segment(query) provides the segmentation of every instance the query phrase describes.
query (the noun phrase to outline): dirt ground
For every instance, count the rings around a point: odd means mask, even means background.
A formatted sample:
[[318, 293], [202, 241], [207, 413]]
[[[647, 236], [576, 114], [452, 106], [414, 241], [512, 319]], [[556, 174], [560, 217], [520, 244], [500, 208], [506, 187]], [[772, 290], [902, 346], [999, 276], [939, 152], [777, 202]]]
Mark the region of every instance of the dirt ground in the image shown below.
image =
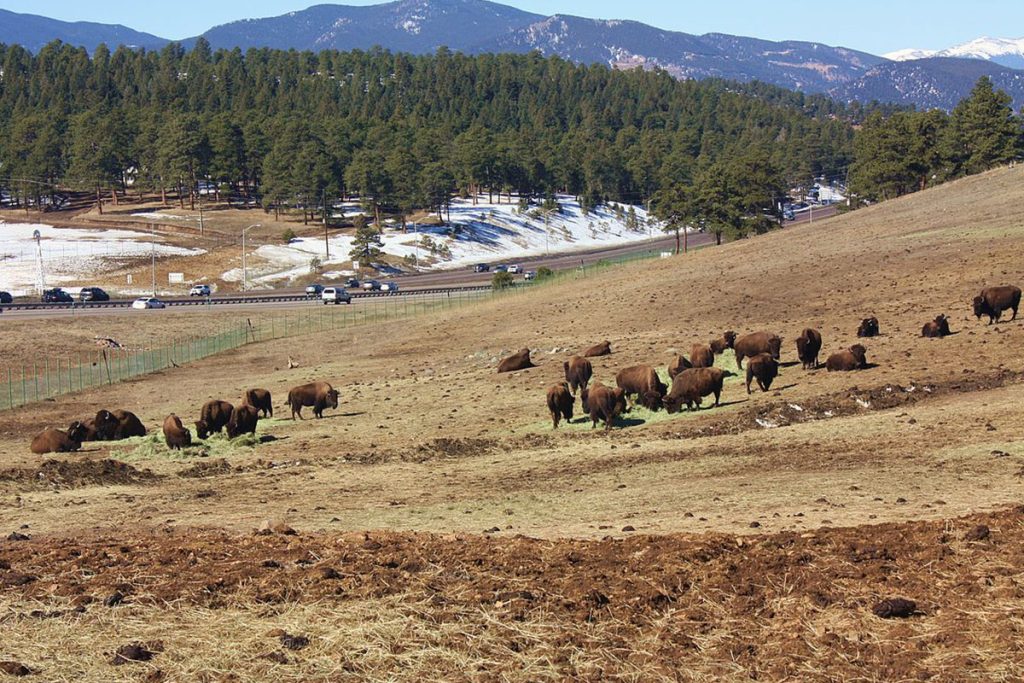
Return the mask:
[[[613, 269], [601, 275], [384, 327], [269, 342], [126, 383], [0, 414], [0, 530], [32, 538], [0, 542], [0, 616], [8, 632], [0, 654], [52, 678], [87, 680], [501, 680], [1015, 680], [1024, 676], [1020, 617], [1024, 447], [1024, 318], [989, 326], [971, 315], [970, 300], [984, 284], [1022, 283], [1024, 168], [996, 171], [830, 220], [680, 257]], [[561, 361], [590, 343], [610, 339], [615, 353], [594, 360], [596, 378], [611, 383], [617, 370], [640, 362], [659, 365], [726, 330], [771, 330], [784, 336], [782, 371], [771, 391], [747, 396], [739, 375], [727, 379], [722, 406], [673, 416], [634, 409], [608, 434], [581, 421], [552, 432], [544, 401], [545, 388], [562, 377]], [[88, 445], [80, 455], [32, 456], [26, 444], [45, 425], [66, 425], [103, 407], [132, 409], [155, 431], [170, 411], [194, 420], [209, 397], [236, 401], [248, 386], [268, 387], [275, 397], [276, 418], [261, 421], [257, 439], [233, 444], [217, 436], [205, 447], [170, 455], [156, 437]], [[864, 341], [872, 368], [852, 373], [801, 370], [792, 341], [806, 325], [822, 330], [822, 358], [855, 342], [857, 323], [870, 314], [881, 319], [882, 336]], [[291, 421], [280, 406], [289, 386], [324, 378], [341, 390], [341, 404], [321, 420]], [[525, 345], [534, 350], [535, 369], [497, 376], [496, 359]], [[876, 603], [893, 596], [917, 601], [917, 611], [904, 620], [873, 615]], [[151, 661], [111, 665], [114, 650], [135, 640], [150, 646]], [[921, 325], [945, 312], [955, 333], [944, 339], [920, 338]], [[17, 341], [55, 333], [46, 323], [23, 323]]]

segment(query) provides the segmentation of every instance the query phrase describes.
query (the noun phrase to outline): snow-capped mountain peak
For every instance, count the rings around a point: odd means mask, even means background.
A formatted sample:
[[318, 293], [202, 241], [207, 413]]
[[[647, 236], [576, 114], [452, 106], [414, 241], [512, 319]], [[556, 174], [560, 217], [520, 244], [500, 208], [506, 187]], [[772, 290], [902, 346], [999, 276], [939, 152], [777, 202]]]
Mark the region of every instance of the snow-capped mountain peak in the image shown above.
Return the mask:
[[885, 54], [885, 58], [895, 61], [903, 61], [933, 57], [951, 57], [981, 59], [991, 61], [1013, 68], [1024, 68], [1024, 38], [1013, 39], [982, 37], [942, 50], [929, 50], [905, 49]]

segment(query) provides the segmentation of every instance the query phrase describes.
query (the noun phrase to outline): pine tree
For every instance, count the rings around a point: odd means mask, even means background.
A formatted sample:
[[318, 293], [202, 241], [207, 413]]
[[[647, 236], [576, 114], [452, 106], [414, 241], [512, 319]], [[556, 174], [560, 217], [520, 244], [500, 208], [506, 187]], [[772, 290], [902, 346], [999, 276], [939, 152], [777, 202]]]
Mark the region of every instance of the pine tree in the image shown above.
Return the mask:
[[969, 97], [959, 103], [951, 115], [948, 139], [948, 153], [956, 175], [978, 173], [1017, 158], [1022, 146], [1022, 134], [1021, 121], [1013, 115], [1010, 96], [1004, 92], [995, 90], [991, 81], [986, 75], [978, 80]]
[[350, 256], [353, 260], [357, 260], [368, 263], [380, 257], [383, 243], [380, 232], [366, 221], [365, 216], [360, 215], [355, 217], [354, 223], [355, 227], [355, 235], [353, 241], [353, 246], [350, 252]]

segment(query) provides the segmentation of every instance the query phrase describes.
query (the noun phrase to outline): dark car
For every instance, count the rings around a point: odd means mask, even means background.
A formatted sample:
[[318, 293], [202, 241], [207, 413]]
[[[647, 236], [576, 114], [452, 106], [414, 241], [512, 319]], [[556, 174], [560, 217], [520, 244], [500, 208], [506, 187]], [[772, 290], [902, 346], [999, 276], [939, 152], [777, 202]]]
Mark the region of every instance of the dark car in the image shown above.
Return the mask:
[[508, 270], [508, 266], [504, 264], [500, 264], [495, 266], [494, 270], [496, 271], [494, 272], [507, 272]]
[[324, 288], [324, 286], [317, 283], [308, 285], [305, 289], [305, 295], [307, 298], [311, 297], [320, 298]]
[[488, 264], [481, 263], [474, 266], [474, 272], [488, 272], [490, 269]]
[[84, 302], [89, 301], [103, 302], [111, 300], [109, 296], [102, 288], [96, 287], [86, 287], [81, 289], [79, 296], [79, 300]]
[[345, 280], [344, 285], [347, 288], [360, 288], [360, 282], [358, 279], [350, 277]]
[[9, 304], [13, 303], [13, 299], [12, 295], [8, 292], [4, 291], [0, 291], [0, 304]]
[[50, 289], [44, 290], [41, 300], [44, 303], [73, 303], [74, 301], [73, 297], [67, 292], [59, 288]]

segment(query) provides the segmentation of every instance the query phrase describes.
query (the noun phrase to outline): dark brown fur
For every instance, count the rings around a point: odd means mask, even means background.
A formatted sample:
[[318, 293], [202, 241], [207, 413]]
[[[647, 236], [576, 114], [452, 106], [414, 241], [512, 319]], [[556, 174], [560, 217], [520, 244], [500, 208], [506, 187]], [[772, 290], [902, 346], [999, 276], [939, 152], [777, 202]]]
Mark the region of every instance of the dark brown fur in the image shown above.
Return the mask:
[[855, 344], [848, 349], [831, 355], [826, 362], [827, 371], [851, 371], [866, 368], [866, 349], [863, 345]]
[[256, 429], [259, 417], [259, 413], [257, 409], [249, 405], [243, 405], [234, 408], [230, 419], [225, 427], [228, 438], [231, 439], [246, 433], [255, 434]]
[[760, 353], [769, 353], [774, 359], [779, 360], [781, 348], [781, 338], [773, 333], [761, 331], [745, 335], [736, 339], [733, 346], [736, 356], [737, 368], [742, 369], [742, 359], [750, 358]]
[[202, 406], [200, 419], [195, 423], [198, 439], [205, 439], [210, 435], [214, 433], [220, 433], [227, 424], [230, 419], [234, 408], [230, 402], [215, 399], [207, 402]]
[[703, 367], [712, 367], [714, 364], [715, 355], [710, 345], [702, 344], [693, 344], [691, 349], [690, 360], [692, 367], [698, 368]]
[[172, 413], [166, 417], [163, 426], [163, 432], [167, 446], [170, 450], [180, 449], [191, 445], [191, 434], [189, 430], [184, 427], [179, 417]]
[[76, 424], [81, 424], [85, 430], [83, 441], [93, 441], [114, 440], [119, 421], [108, 410], [102, 409], [93, 417]]
[[873, 316], [868, 318], [863, 319], [858, 327], [857, 334], [858, 337], [874, 337], [880, 335], [879, 324], [879, 320]]
[[951, 334], [947, 317], [943, 314], [941, 314], [932, 321], [925, 324], [922, 329], [922, 336], [932, 338], [940, 338]]
[[81, 422], [74, 422], [66, 432], [55, 429], [46, 429], [31, 440], [30, 448], [33, 453], [40, 454], [55, 452], [69, 452], [79, 450], [86, 433], [86, 428]]
[[582, 392], [583, 411], [592, 419], [592, 430], [600, 420], [605, 422], [605, 430], [610, 430], [614, 421], [626, 408], [626, 399], [624, 390], [620, 388], [613, 389], [598, 382], [591, 388]]
[[500, 361], [497, 370], [498, 373], [512, 372], [529, 368], [535, 367], [530, 358], [530, 349], [525, 348]]
[[688, 369], [693, 367], [692, 363], [684, 356], [680, 354], [670, 363], [667, 370], [670, 379], [672, 379], [685, 369]]
[[312, 406], [315, 418], [322, 418], [323, 409], [328, 408], [337, 409], [339, 392], [326, 382], [320, 381], [298, 386], [291, 389], [288, 394], [287, 404], [291, 409], [293, 421], [297, 415], [302, 420], [301, 409], [305, 406]]
[[595, 357], [609, 355], [612, 353], [610, 341], [605, 341], [590, 347], [584, 351], [582, 355], [585, 357]]
[[685, 370], [675, 377], [671, 388], [663, 400], [668, 413], [678, 413], [684, 402], [690, 410], [700, 407], [702, 397], [714, 394], [715, 398], [715, 406], [719, 405], [724, 379], [724, 372], [721, 368], [712, 367], [708, 368], [696, 368]]
[[591, 362], [585, 358], [580, 356], [574, 356], [569, 360], [564, 362], [563, 366], [566, 381], [573, 392], [586, 388], [592, 376], [593, 371]]
[[720, 339], [716, 339], [709, 342], [709, 346], [716, 355], [723, 353], [726, 349], [733, 348], [737, 334], [733, 331], [726, 331]]
[[751, 386], [752, 380], [756, 379], [758, 385], [764, 393], [769, 390], [773, 381], [778, 374], [779, 363], [769, 353], [761, 353], [749, 359], [746, 370], [746, 388], [748, 395], [751, 394]]
[[812, 369], [817, 368], [819, 364], [818, 359], [819, 353], [822, 346], [822, 337], [819, 331], [812, 328], [805, 328], [796, 340], [796, 345], [799, 359], [802, 363], [803, 369]]
[[261, 417], [273, 417], [272, 395], [269, 390], [258, 388], [246, 390], [243, 403], [258, 409], [262, 413]]
[[574, 397], [570, 390], [568, 382], [560, 382], [549, 387], [547, 391], [547, 405], [552, 417], [553, 427], [556, 430], [562, 417], [566, 422], [570, 422], [573, 415], [573, 411]]
[[623, 369], [616, 376], [616, 385], [622, 389], [627, 397], [636, 395], [639, 403], [649, 410], [656, 411], [662, 407], [662, 399], [668, 388], [660, 381], [654, 368], [648, 365], [638, 365]]
[[982, 290], [979, 296], [974, 298], [973, 305], [974, 314], [980, 319], [982, 315], [987, 315], [989, 319], [989, 325], [999, 321], [1003, 311], [1011, 308], [1013, 312], [1012, 321], [1016, 318], [1021, 298], [1021, 288], [1011, 285], [987, 287]]
[[113, 417], [117, 419], [118, 425], [114, 432], [114, 439], [119, 440], [139, 436], [145, 436], [147, 431], [143, 424], [135, 414], [129, 411], [121, 410], [112, 411]]

